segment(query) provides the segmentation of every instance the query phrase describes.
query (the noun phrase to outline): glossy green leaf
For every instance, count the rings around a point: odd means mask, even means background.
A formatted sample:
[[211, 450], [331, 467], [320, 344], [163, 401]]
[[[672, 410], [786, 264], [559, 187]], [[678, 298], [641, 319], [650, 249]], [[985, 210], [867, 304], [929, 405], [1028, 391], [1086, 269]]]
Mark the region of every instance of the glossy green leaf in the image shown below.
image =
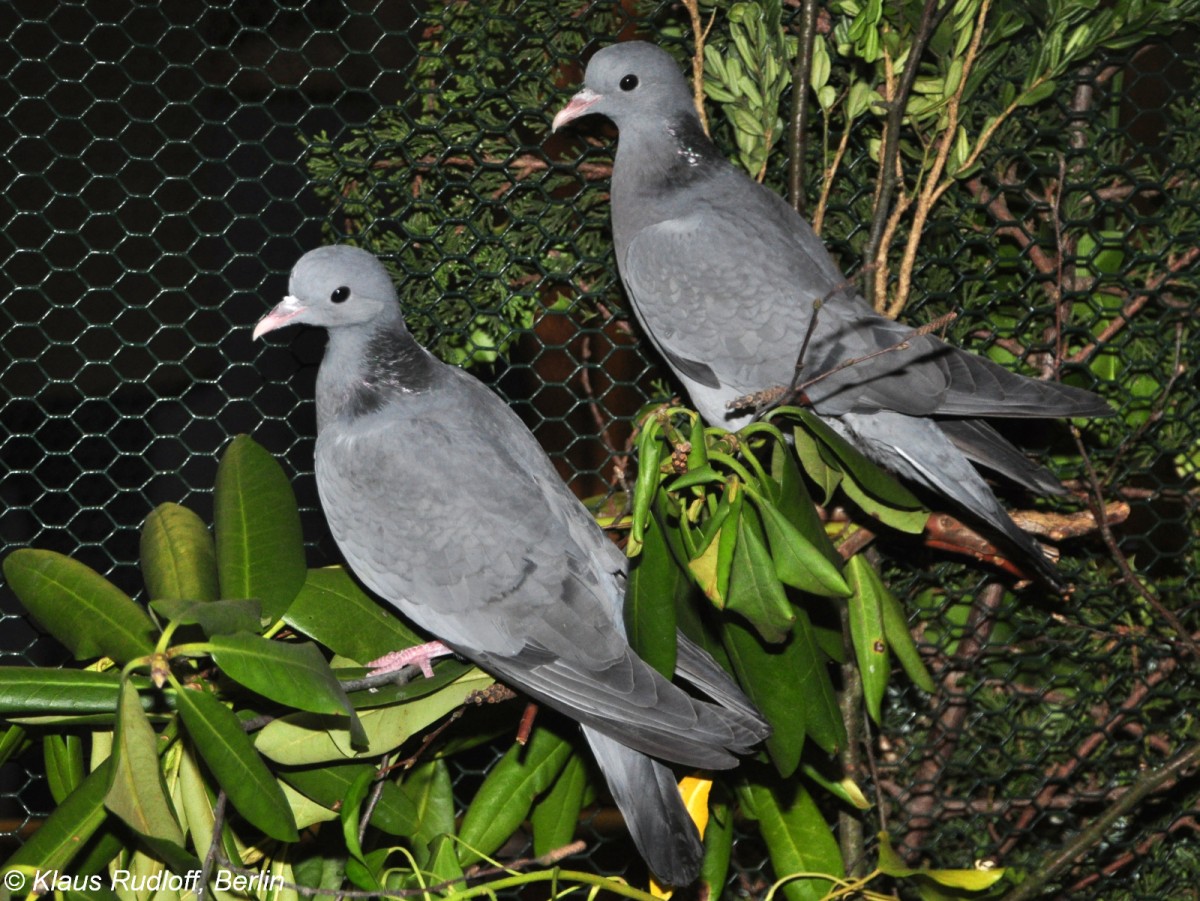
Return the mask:
[[344, 719], [305, 713], [291, 714], [274, 720], [256, 734], [255, 745], [263, 755], [281, 764], [298, 766], [331, 762], [341, 762], [360, 757], [372, 757], [391, 751], [410, 737], [460, 706], [470, 695], [491, 685], [494, 679], [478, 669], [472, 667], [467, 673], [436, 693], [386, 707], [372, 709], [358, 714], [368, 743], [364, 746], [354, 744]]
[[[745, 812], [757, 821], [768, 850], [776, 879], [799, 873], [824, 873], [836, 879], [845, 876], [845, 869], [837, 843], [824, 817], [811, 796], [797, 780], [783, 786], [768, 786], [752, 782], [743, 784], [738, 791]], [[832, 879], [799, 878], [790, 880], [783, 885], [782, 894], [790, 901], [821, 901], [834, 887]]]
[[775, 571], [775, 564], [766, 548], [754, 509], [744, 509], [736, 521], [737, 535], [732, 561], [726, 609], [737, 613], [750, 622], [765, 641], [775, 643], [785, 641], [795, 620], [795, 612]]
[[0, 733], [0, 766], [23, 751], [29, 742], [24, 729], [16, 725], [10, 725]]
[[184, 599], [211, 602], [219, 597], [215, 546], [211, 534], [202, 519], [188, 508], [172, 503], [163, 503], [147, 517], [141, 533], [140, 552], [142, 572], [150, 599]]
[[1002, 879], [1007, 871], [1001, 867], [982, 869], [921, 869], [908, 866], [893, 848], [887, 833], [879, 833], [878, 868], [883, 874], [897, 878], [914, 877], [930, 880], [944, 887], [974, 892], [986, 891]]
[[795, 684], [805, 711], [804, 716], [807, 735], [832, 756], [845, 747], [847, 737], [824, 655], [816, 641], [814, 628], [806, 611], [798, 609], [790, 643], [795, 646], [796, 670], [799, 679]]
[[476, 793], [464, 816], [459, 832], [460, 841], [459, 862], [465, 866], [483, 856], [493, 854], [518, 827], [530, 812], [535, 798], [549, 788], [562, 770], [572, 752], [571, 745], [555, 733], [536, 725], [529, 741], [524, 747], [513, 743], [500, 761], [495, 764]]
[[0, 667], [0, 715], [11, 718], [25, 714], [62, 714], [115, 713], [119, 699], [121, 682], [120, 673], [115, 671], [76, 670], [53, 668], [17, 667]]
[[801, 533], [808, 542], [823, 554], [832, 563], [841, 566], [842, 558], [826, 532], [825, 525], [817, 511], [816, 506], [798, 466], [795, 451], [782, 441], [777, 441], [772, 448], [771, 469], [772, 480], [767, 482], [775, 506], [785, 519]]
[[914, 495], [859, 452], [814, 414], [806, 410], [799, 410], [798, 414], [808, 430], [819, 442], [818, 449], [828, 464], [840, 468], [844, 475], [840, 485], [847, 495], [866, 512], [895, 529], [918, 535], [923, 529], [929, 513]]
[[629, 572], [624, 605], [624, 619], [629, 643], [641, 658], [669, 678], [675, 672], [676, 636], [675, 596], [686, 576], [676, 563], [656, 518], [651, 515], [645, 524], [643, 552], [633, 561]]
[[848, 561], [847, 570], [853, 593], [847, 601], [850, 636], [862, 682], [864, 702], [869, 715], [878, 724], [881, 720], [881, 706], [889, 675], [889, 662], [884, 629], [881, 596], [886, 590], [874, 570], [862, 554], [857, 554]]
[[815, 544], [795, 527], [771, 501], [763, 499], [757, 505], [770, 546], [770, 559], [777, 578], [785, 584], [813, 594], [830, 597], [846, 597], [850, 590], [838, 566]]
[[[112, 583], [86, 565], [50, 550], [21, 549], [12, 553], [4, 560], [3, 571], [9, 585], [38, 624], [70, 650], [77, 659], [108, 657], [122, 664], [153, 652], [155, 627], [147, 613]], [[87, 628], [80, 628], [80, 622], [87, 622]]]
[[210, 642], [212, 657], [228, 677], [242, 685], [278, 703], [316, 713], [343, 714], [349, 717], [349, 729], [355, 743], [365, 745], [366, 737], [348, 697], [316, 645], [310, 642], [298, 643], [281, 642], [243, 633], [213, 636]]
[[561, 772], [548, 792], [534, 804], [530, 817], [533, 833], [534, 855], [543, 855], [570, 843], [574, 838], [588, 783], [585, 763], [579, 754], [573, 753], [568, 759]]
[[43, 758], [48, 787], [56, 804], [60, 803], [81, 784], [85, 775], [82, 747], [82, 741], [79, 735], [71, 733], [48, 733], [43, 738]]
[[113, 752], [113, 776], [105, 797], [105, 806], [141, 836], [173, 844], [181, 854], [184, 838], [168, 799], [159, 764], [160, 743], [143, 710], [138, 693], [131, 684], [125, 683], [122, 688], [118, 711]]
[[632, 557], [641, 553], [645, 529], [650, 515], [651, 506], [661, 477], [660, 468], [666, 445], [660, 438], [661, 425], [656, 413], [651, 413], [642, 421], [637, 443], [637, 474], [635, 483], [630, 531], [627, 546], [627, 554]]
[[[325, 808], [337, 810], [352, 787], [365, 774], [374, 774], [374, 766], [363, 763], [280, 771], [279, 776], [284, 782]], [[408, 836], [415, 834], [421, 826], [420, 814], [407, 795], [394, 782], [386, 781], [372, 813], [371, 825], [393, 835]]]
[[282, 617], [287, 624], [343, 657], [365, 664], [390, 652], [420, 644], [426, 640], [388, 610], [366, 594], [341, 566], [309, 570], [302, 588]]
[[302, 833], [305, 829], [318, 824], [337, 820], [336, 804], [332, 809], [318, 803], [291, 786], [287, 781], [281, 781], [280, 785], [292, 814], [298, 830]]
[[463, 867], [460, 861], [462, 850], [452, 836], [447, 834], [435, 837], [430, 846], [429, 859], [426, 868], [428, 884], [439, 885], [456, 882], [463, 879]]
[[258, 633], [263, 627], [261, 606], [257, 600], [233, 600], [193, 601], [178, 599], [153, 600], [150, 605], [155, 612], [168, 621], [173, 621], [180, 625], [198, 625], [205, 636], [224, 635], [240, 632]]
[[230, 444], [219, 463], [214, 491], [214, 519], [217, 558], [221, 595], [228, 599], [259, 599], [266, 617], [275, 619], [282, 615], [304, 584], [306, 573], [300, 518], [290, 483], [280, 466], [270, 454], [246, 435], [238, 435]]
[[710, 796], [708, 821], [703, 836], [704, 855], [700, 875], [700, 880], [707, 890], [707, 898], [718, 899], [723, 896], [731, 858], [734, 833], [734, 812], [731, 805], [724, 801], [714, 801]]
[[888, 646], [907, 675], [915, 685], [924, 691], [932, 693], [936, 690], [936, 684], [925, 666], [912, 636], [904, 610], [893, 594], [883, 586], [884, 590], [879, 594], [883, 621], [884, 636]]
[[820, 502], [821, 506], [828, 506], [832, 500], [834, 493], [842, 478], [841, 470], [827, 463], [819, 444], [814, 436], [804, 428], [798, 426], [793, 429], [794, 447], [798, 458], [804, 470], [812, 481], [821, 489], [822, 496]]
[[268, 835], [281, 841], [293, 842], [298, 840], [296, 828], [282, 791], [233, 713], [213, 696], [202, 691], [181, 690], [176, 692], [176, 704], [184, 725], [196, 749], [235, 808], [253, 825]]
[[[0, 868], [0, 872], [7, 872], [22, 866], [45, 870], [60, 870], [66, 867], [85, 846], [88, 840], [105, 821], [108, 815], [103, 802], [111, 775], [111, 758], [100, 764], [71, 795], [67, 797], [29, 838], [13, 854]], [[6, 884], [6, 889], [13, 890], [13, 886]]]
[[[444, 759], [436, 759], [418, 765], [407, 773], [399, 787], [401, 792], [415, 810], [417, 826], [413, 833], [414, 853], [419, 851], [428, 856], [435, 838], [440, 835], [453, 835], [455, 831], [455, 803], [449, 767]], [[424, 866], [425, 860], [418, 853], [418, 863]]]
[[766, 646], [748, 624], [744, 624], [736, 618], [726, 617], [721, 625], [721, 639], [739, 683], [751, 700], [774, 729], [765, 742], [769, 756], [780, 773], [786, 776], [793, 772], [798, 764], [805, 738], [805, 708], [797, 702], [797, 697], [810, 689], [800, 679], [808, 664], [799, 659], [800, 650], [794, 636], [785, 643]]

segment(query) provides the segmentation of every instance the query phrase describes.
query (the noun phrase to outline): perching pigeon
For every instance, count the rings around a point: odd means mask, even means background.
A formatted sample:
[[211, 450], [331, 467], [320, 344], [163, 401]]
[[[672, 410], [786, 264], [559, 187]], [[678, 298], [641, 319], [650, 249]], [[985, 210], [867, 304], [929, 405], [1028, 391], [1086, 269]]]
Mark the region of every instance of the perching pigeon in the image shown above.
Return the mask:
[[254, 337], [295, 322], [324, 326], [330, 337], [317, 379], [316, 477], [323, 511], [346, 562], [367, 587], [448, 646], [507, 684], [579, 721], [636, 843], [659, 880], [682, 886], [696, 879], [703, 850], [670, 770], [652, 757], [691, 767], [727, 768], [770, 732], [769, 728], [735, 684], [704, 651], [680, 635], [678, 672], [719, 703], [701, 702], [657, 673], [634, 653], [625, 639], [622, 613], [627, 561], [560, 478], [554, 466], [517, 415], [474, 377], [431, 356], [407, 331], [389, 275], [373, 254], [348, 246], [329, 246], [306, 253], [291, 272], [288, 296], [257, 324]]
[[[797, 361], [818, 300], [822, 304], [804, 356], [801, 382], [903, 341], [912, 330], [879, 315], [856, 293], [811, 227], [786, 202], [724, 159], [702, 130], [689, 85], [668, 53], [648, 43], [627, 41], [598, 51], [587, 65], [583, 87], [554, 118], [553, 129], [586, 114], [604, 114], [620, 132], [611, 185], [612, 225], [618, 267], [633, 310], [707, 422], [734, 430], [749, 421], [754, 411], [728, 409], [733, 399], [793, 383]], [[1102, 398], [1083, 390], [1022, 376], [928, 336], [911, 339], [908, 350], [893, 350], [847, 368], [806, 388], [806, 400], [819, 416], [876, 462], [942, 495], [999, 532], [1022, 552], [1052, 584], [1058, 585], [1055, 570], [1038, 545], [1014, 524], [971, 463], [981, 464], [1043, 494], [1064, 492], [1049, 470], [1033, 463], [980, 417], [1092, 417], [1113, 412]]]

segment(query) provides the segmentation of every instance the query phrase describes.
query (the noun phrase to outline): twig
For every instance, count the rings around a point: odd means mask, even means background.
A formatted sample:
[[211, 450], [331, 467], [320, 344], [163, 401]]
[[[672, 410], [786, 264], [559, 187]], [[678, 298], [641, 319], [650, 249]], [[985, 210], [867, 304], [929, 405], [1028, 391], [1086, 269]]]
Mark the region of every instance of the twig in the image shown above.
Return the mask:
[[797, 51], [792, 72], [792, 107], [790, 120], [791, 142], [788, 177], [789, 200], [795, 210], [802, 215], [805, 209], [805, 181], [808, 113], [810, 106], [810, 84], [818, 5], [817, 0], [803, 0], [800, 16], [800, 26]]
[[1162, 617], [1187, 647], [1194, 658], [1200, 659], [1200, 647], [1173, 612], [1169, 610], [1135, 573], [1120, 548], [1104, 514], [1105, 506], [1101, 485], [1077, 426], [1071, 426], [1070, 430], [1086, 472], [1092, 491], [1090, 495], [1102, 539], [1125, 579], [1157, 614]]
[[1135, 808], [1140, 802], [1163, 786], [1178, 779], [1183, 772], [1200, 763], [1200, 743], [1195, 743], [1158, 769], [1146, 772], [1138, 778], [1122, 797], [1065, 845], [1038, 866], [1029, 870], [1027, 879], [1012, 892], [1005, 896], [1005, 901], [1025, 901], [1038, 897], [1043, 889], [1079, 857], [1103, 841], [1117, 821]]
[[939, 705], [940, 713], [928, 743], [929, 750], [919, 765], [910, 787], [899, 800], [905, 803], [909, 828], [898, 850], [907, 857], [913, 856], [923, 845], [925, 836], [934, 824], [933, 813], [938, 804], [936, 790], [939, 778], [959, 741], [968, 712], [966, 699], [958, 686], [966, 673], [976, 669], [976, 660], [987, 643], [996, 621], [996, 615], [1004, 595], [1004, 586], [998, 583], [989, 583], [980, 593], [972, 607], [950, 669], [945, 674], [942, 695], [945, 703]]
[[203, 862], [199, 883], [196, 892], [197, 901], [203, 901], [207, 891], [207, 887], [217, 862], [220, 851], [221, 834], [224, 828], [227, 797], [223, 789], [218, 792], [213, 811], [214, 823], [209, 847]]
[[[889, 216], [889, 210], [898, 180], [897, 169], [899, 163], [900, 131], [905, 109], [919, 68], [920, 61], [933, 34], [954, 3], [947, 0], [938, 8], [938, 0], [925, 0], [918, 29], [908, 55], [906, 64], [895, 93], [888, 98], [888, 113], [884, 128], [884, 140], [880, 155], [880, 178], [871, 230], [862, 258], [871, 263], [876, 262], [881, 252], [885, 226]], [[868, 275], [865, 285], [865, 295], [869, 298], [875, 297], [877, 291], [875, 275]]]
[[[864, 724], [865, 712], [861, 671], [855, 663], [856, 658], [850, 637], [848, 605], [842, 604], [839, 608], [846, 662], [841, 665], [842, 687], [837, 699], [840, 714], [847, 736], [846, 744], [838, 756], [842, 772], [849, 779], [858, 780], [862, 767], [862, 748], [866, 740]], [[838, 810], [838, 840], [847, 875], [851, 877], [862, 875], [865, 855], [864, 829], [862, 820], [854, 811]]]
[[704, 48], [706, 39], [715, 21], [716, 9], [712, 13], [707, 26], [703, 26], [698, 0], [682, 0], [688, 12], [694, 41], [694, 49], [692, 59], [693, 89], [693, 100], [705, 134], [709, 134], [709, 129], [704, 100]]

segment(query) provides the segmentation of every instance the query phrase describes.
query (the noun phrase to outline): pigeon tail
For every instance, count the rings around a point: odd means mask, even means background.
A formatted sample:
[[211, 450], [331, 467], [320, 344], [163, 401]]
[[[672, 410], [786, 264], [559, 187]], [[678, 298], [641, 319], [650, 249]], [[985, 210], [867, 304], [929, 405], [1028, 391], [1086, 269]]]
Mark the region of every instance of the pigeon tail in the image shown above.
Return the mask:
[[937, 422], [941, 429], [960, 451], [972, 461], [986, 467], [1039, 494], [1061, 496], [1067, 493], [1059, 480], [1046, 468], [1032, 461], [1014, 446], [988, 423], [981, 420], [958, 420], [948, 419]]
[[658, 880], [669, 885], [687, 886], [698, 878], [703, 855], [703, 846], [697, 829], [684, 804], [672, 771], [664, 765], [587, 726], [582, 726], [583, 732], [605, 777], [613, 797], [624, 818], [634, 843]]

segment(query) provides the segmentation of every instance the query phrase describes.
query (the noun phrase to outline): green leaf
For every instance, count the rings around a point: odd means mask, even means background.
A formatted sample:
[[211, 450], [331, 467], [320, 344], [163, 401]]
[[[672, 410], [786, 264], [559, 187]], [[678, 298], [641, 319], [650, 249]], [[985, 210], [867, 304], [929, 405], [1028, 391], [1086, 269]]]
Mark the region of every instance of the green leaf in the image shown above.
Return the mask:
[[245, 734], [237, 716], [207, 692], [184, 689], [176, 692], [176, 704], [186, 729], [197, 751], [209, 768], [235, 808], [253, 825], [271, 837], [287, 843], [299, 840], [295, 824], [280, 787]]
[[24, 729], [16, 725], [10, 725], [0, 733], [0, 766], [1, 766], [20, 753], [27, 747], [27, 737]]
[[686, 577], [677, 565], [655, 516], [651, 515], [646, 521], [642, 553], [633, 561], [629, 572], [624, 604], [624, 619], [629, 643], [640, 657], [668, 678], [674, 674], [676, 651], [676, 634], [675, 597]]
[[704, 854], [699, 881], [707, 888], [707, 898], [718, 899], [723, 896], [731, 858], [734, 833], [734, 813], [730, 804], [724, 801], [714, 801], [710, 795], [708, 822], [703, 835]]
[[750, 622], [765, 642], [776, 643], [786, 640], [795, 619], [795, 613], [776, 574], [774, 563], [766, 548], [754, 511], [746, 508], [737, 519], [737, 536], [732, 561], [726, 609], [738, 613]]
[[153, 600], [150, 605], [161, 617], [182, 625], [198, 625], [207, 637], [244, 632], [258, 633], [262, 627], [261, 605], [255, 600], [234, 600], [192, 601], [180, 599]]
[[[76, 659], [107, 657], [124, 664], [153, 652], [155, 627], [147, 613], [114, 585], [89, 567], [61, 554], [46, 550], [20, 549], [12, 553], [4, 560], [3, 571], [9, 585], [38, 624], [70, 650]], [[80, 622], [86, 623], [88, 628], [80, 628]]]
[[868, 713], [877, 724], [881, 722], [881, 706], [889, 674], [887, 650], [883, 621], [881, 594], [886, 590], [864, 555], [858, 554], [850, 559], [847, 566], [849, 578], [854, 592], [847, 602], [850, 635], [863, 685], [864, 701]]
[[879, 853], [878, 868], [883, 874], [897, 878], [914, 877], [928, 879], [942, 886], [973, 892], [980, 892], [989, 889], [1003, 878], [1006, 872], [1005, 868], [975, 869], [921, 869], [909, 867], [892, 848], [889, 836], [885, 833], [879, 833]]
[[739, 683], [754, 704], [772, 726], [772, 733], [765, 742], [768, 753], [777, 770], [784, 776], [791, 774], [798, 764], [805, 737], [804, 707], [797, 704], [797, 695], [809, 690], [801, 681], [801, 674], [807, 667], [807, 663], [799, 659], [800, 650], [794, 634], [788, 641], [780, 645], [765, 646], [752, 629], [735, 618], [725, 618], [721, 625], [721, 638]]
[[408, 701], [363, 712], [358, 715], [368, 741], [364, 747], [353, 742], [343, 719], [304, 713], [292, 714], [275, 719], [256, 734], [255, 745], [263, 755], [281, 764], [297, 766], [375, 756], [391, 751], [410, 737], [460, 706], [471, 694], [493, 684], [492, 677], [473, 667], [467, 673], [436, 693]]
[[11, 717], [27, 714], [62, 713], [66, 714], [115, 713], [121, 689], [121, 674], [116, 671], [71, 670], [58, 668], [0, 667], [0, 716]]
[[888, 646], [905, 672], [915, 685], [924, 691], [931, 693], [936, 690], [936, 684], [925, 666], [912, 636], [904, 610], [893, 594], [884, 586], [884, 591], [880, 595], [884, 634]]
[[525, 747], [514, 743], [486, 777], [465, 813], [459, 832], [459, 862], [464, 866], [484, 856], [493, 854], [520, 825], [529, 813], [536, 797], [549, 788], [562, 770], [572, 752], [571, 745], [552, 731], [538, 726]]
[[657, 413], [651, 413], [643, 421], [637, 444], [637, 474], [634, 491], [631, 525], [626, 554], [632, 557], [642, 552], [643, 533], [650, 515], [651, 504], [657, 491], [661, 476], [660, 467], [665, 448], [664, 442], [660, 440], [661, 424]]
[[579, 816], [588, 784], [586, 766], [581, 756], [573, 752], [548, 793], [535, 803], [530, 817], [532, 826], [534, 855], [542, 856], [571, 842], [576, 832]]
[[817, 642], [814, 628], [806, 611], [798, 608], [796, 624], [793, 629], [791, 644], [796, 648], [798, 682], [794, 683], [805, 711], [804, 718], [807, 734], [824, 750], [831, 755], [838, 753], [846, 744], [847, 739], [844, 725], [823, 654]]
[[105, 797], [105, 806], [141, 836], [174, 845], [179, 855], [183, 855], [184, 838], [169, 802], [159, 763], [159, 751], [163, 746], [145, 715], [137, 690], [127, 682], [122, 686], [112, 756], [112, 778]]
[[[23, 866], [43, 870], [61, 870], [67, 866], [108, 817], [103, 803], [112, 771], [112, 762], [109, 758], [99, 765], [54, 811], [0, 868], [0, 872], [7, 872]], [[6, 889], [13, 890], [13, 886], [6, 884]]]
[[215, 544], [207, 527], [197, 514], [185, 507], [171, 503], [164, 503], [156, 508], [147, 518], [142, 530], [140, 548], [141, 566], [149, 597], [153, 599], [184, 599], [211, 602], [219, 597]]
[[422, 644], [425, 640], [394, 615], [366, 594], [342, 567], [310, 569], [302, 588], [282, 618], [287, 624], [345, 658], [363, 663], [377, 659], [392, 651]]
[[1018, 101], [1018, 106], [1031, 106], [1037, 104], [1053, 95], [1057, 89], [1057, 83], [1053, 80], [1048, 80], [1037, 84], [1021, 94]]
[[43, 757], [48, 786], [56, 804], [60, 803], [81, 784], [85, 775], [81, 737], [76, 734], [61, 734], [49, 733], [43, 737]]
[[[336, 765], [318, 768], [280, 771], [279, 776], [285, 783], [323, 807], [333, 810], [338, 810], [352, 785], [365, 774], [375, 773], [375, 767], [365, 763]], [[403, 790], [393, 782], [387, 781], [384, 785], [371, 817], [371, 825], [395, 836], [413, 836], [421, 827], [421, 815]]]
[[214, 636], [210, 642], [213, 659], [229, 677], [245, 687], [281, 704], [316, 713], [343, 714], [349, 717], [349, 728], [355, 744], [366, 745], [366, 737], [348, 697], [316, 645], [310, 643], [286, 643], [243, 633]]
[[[416, 811], [417, 827], [413, 834], [414, 845], [423, 845], [423, 853], [428, 854], [436, 837], [440, 835], [453, 835], [455, 830], [455, 804], [452, 781], [447, 763], [444, 759], [436, 759], [420, 764], [408, 772], [399, 789]], [[424, 867], [425, 860], [418, 855], [418, 863]]]
[[820, 488], [822, 493], [821, 506], [828, 506], [842, 477], [841, 470], [828, 464], [821, 452], [821, 447], [814, 436], [805, 429], [798, 426], [793, 429], [794, 443], [796, 454], [809, 478]]
[[821, 548], [802, 533], [769, 500], [756, 498], [771, 550], [770, 557], [776, 577], [785, 584], [813, 594], [829, 597], [845, 597], [851, 591], [838, 567]]
[[867, 514], [898, 530], [913, 534], [922, 533], [929, 513], [914, 495], [864, 456], [810, 411], [798, 409], [797, 414], [819, 442], [818, 448], [828, 465], [841, 467], [844, 477], [840, 483], [844, 492]]
[[738, 791], [744, 810], [758, 822], [777, 878], [799, 873], [826, 873], [831, 879], [807, 877], [790, 880], [783, 885], [782, 892], [789, 901], [821, 901], [834, 887], [832, 879], [844, 877], [845, 869], [838, 846], [823, 815], [810, 795], [799, 782], [794, 781], [785, 786], [768, 786], [752, 782], [741, 785]]
[[230, 444], [219, 463], [214, 492], [214, 523], [216, 535], [216, 552], [221, 592], [226, 599], [258, 599], [265, 615], [273, 620], [282, 615], [304, 584], [306, 573], [300, 519], [291, 485], [279, 464], [270, 454], [246, 435], [238, 435]]

